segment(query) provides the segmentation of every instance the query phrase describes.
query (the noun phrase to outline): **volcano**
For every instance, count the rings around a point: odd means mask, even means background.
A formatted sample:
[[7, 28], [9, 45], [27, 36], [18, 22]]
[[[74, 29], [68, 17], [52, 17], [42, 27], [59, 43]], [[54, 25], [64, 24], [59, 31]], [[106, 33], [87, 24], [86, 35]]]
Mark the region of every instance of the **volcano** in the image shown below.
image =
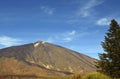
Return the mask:
[[36, 76], [60, 76], [69, 75], [75, 73], [87, 73], [91, 72], [96, 71], [95, 63], [96, 59], [92, 58], [81, 53], [79, 53], [77, 52], [61, 46], [53, 44], [46, 42], [40, 41], [36, 41], [38, 42], [22, 45], [18, 46], [14, 46], [2, 49], [0, 49], [0, 75], [20, 75], [25, 76], [23, 75]]

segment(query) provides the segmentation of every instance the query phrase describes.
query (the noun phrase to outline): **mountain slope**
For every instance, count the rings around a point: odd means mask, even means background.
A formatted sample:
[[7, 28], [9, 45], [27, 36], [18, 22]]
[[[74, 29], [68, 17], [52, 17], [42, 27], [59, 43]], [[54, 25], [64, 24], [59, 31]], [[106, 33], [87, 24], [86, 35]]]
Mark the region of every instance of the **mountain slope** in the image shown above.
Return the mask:
[[[40, 76], [44, 76], [48, 75], [52, 76], [53, 74], [56, 75], [64, 75], [72, 73], [86, 73], [91, 72], [96, 70], [95, 63], [96, 60], [87, 56], [76, 52], [60, 46], [48, 43], [41, 41], [37, 41], [39, 42], [24, 45], [20, 46], [15, 46], [3, 49], [0, 50], [0, 68], [2, 69], [6, 69], [6, 65], [5, 62], [9, 62], [9, 65], [12, 67], [7, 67], [8, 69], [7, 71], [3, 70], [6, 74], [8, 72], [9, 76], [11, 74], [8, 71], [9, 69], [13, 67], [13, 70], [10, 71], [16, 71], [12, 74], [14, 74], [18, 73], [19, 74], [30, 75], [34, 73], [34, 75]], [[17, 65], [17, 68], [13, 66]], [[24, 65], [24, 68], [20, 67]], [[12, 64], [13, 62], [14, 64], [14, 65]], [[2, 63], [3, 66], [1, 66]], [[5, 63], [5, 67], [4, 65]], [[6, 60], [8, 61], [5, 61]], [[19, 73], [18, 72], [19, 70]], [[30, 72], [31, 71], [33, 72]]]

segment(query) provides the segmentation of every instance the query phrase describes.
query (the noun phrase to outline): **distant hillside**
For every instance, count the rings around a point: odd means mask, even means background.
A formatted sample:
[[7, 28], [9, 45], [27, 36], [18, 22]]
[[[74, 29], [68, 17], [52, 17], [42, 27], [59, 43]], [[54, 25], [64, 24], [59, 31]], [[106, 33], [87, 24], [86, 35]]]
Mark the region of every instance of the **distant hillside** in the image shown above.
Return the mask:
[[6, 48], [0, 50], [0, 75], [24, 75], [41, 76], [55, 76], [68, 75], [74, 73], [85, 73], [92, 72], [96, 70], [95, 63], [96, 60], [87, 56], [69, 49], [56, 45], [41, 41], [37, 41], [39, 42], [23, 45], [19, 46], [15, 46]]

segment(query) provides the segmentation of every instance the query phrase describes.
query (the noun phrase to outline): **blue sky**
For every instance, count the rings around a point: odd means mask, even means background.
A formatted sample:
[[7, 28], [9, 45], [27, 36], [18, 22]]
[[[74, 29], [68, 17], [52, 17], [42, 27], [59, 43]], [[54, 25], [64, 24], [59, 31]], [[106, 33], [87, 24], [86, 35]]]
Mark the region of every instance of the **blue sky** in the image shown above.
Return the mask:
[[0, 0], [0, 48], [3, 48], [16, 45], [20, 45], [23, 44], [36, 42], [37, 40], [41, 40], [56, 44], [79, 52], [95, 58], [98, 58], [98, 53], [102, 53], [103, 51], [102, 46], [101, 48], [101, 43], [104, 39], [105, 34], [109, 27], [110, 21], [112, 19], [116, 19], [119, 24], [120, 20], [120, 11], [119, 6], [120, 0]]

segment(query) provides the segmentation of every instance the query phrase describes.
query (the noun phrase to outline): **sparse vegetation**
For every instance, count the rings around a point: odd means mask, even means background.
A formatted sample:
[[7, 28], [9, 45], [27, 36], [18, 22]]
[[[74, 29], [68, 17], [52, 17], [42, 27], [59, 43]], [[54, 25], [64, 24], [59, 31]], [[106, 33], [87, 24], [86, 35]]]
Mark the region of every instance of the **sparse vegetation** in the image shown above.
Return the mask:
[[69, 78], [72, 79], [82, 79], [82, 78], [81, 74], [76, 74], [74, 75], [73, 75]]
[[69, 77], [68, 76], [62, 77], [40, 77], [28, 76], [16, 76], [11, 75], [7, 76], [0, 76], [0, 79], [69, 79]]
[[112, 79], [106, 75], [103, 74], [98, 72], [92, 72], [94, 73], [89, 73], [89, 74], [82, 76], [84, 75], [78, 74], [74, 75], [69, 78], [70, 79]]
[[81, 79], [111, 79], [111, 78], [103, 74], [96, 72], [88, 74]]
[[111, 78], [101, 73], [95, 72], [93, 73], [91, 73], [84, 76], [80, 74], [71, 75], [71, 76], [57, 77], [39, 77], [25, 76], [10, 76], [0, 77], [0, 79], [111, 79]]

